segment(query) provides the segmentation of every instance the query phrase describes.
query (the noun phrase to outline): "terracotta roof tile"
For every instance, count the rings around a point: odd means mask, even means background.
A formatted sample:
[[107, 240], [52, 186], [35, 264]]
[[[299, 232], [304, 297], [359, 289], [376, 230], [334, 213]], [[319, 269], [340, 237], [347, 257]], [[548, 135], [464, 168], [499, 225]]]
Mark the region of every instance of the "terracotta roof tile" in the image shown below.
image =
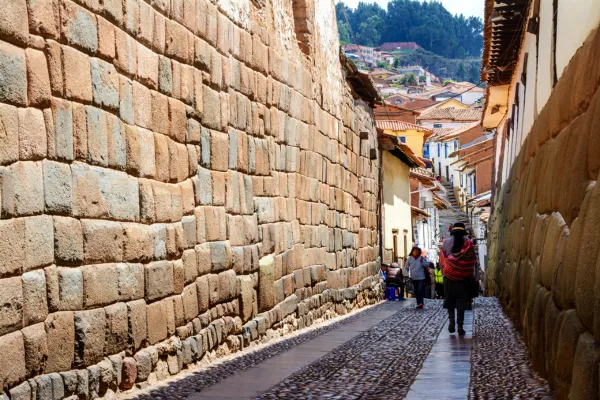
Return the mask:
[[[467, 109], [445, 108], [442, 109], [438, 108], [431, 108], [422, 113], [418, 118], [418, 120], [449, 120], [462, 122], [477, 121], [477, 122], [481, 121], [482, 115], [482, 109]], [[403, 104], [404, 108], [406, 106]]]
[[378, 129], [385, 130], [399, 131], [408, 130], [416, 130], [421, 132], [432, 133], [432, 130], [421, 126], [401, 121], [391, 120], [381, 120], [377, 119], [376, 122], [376, 126]]

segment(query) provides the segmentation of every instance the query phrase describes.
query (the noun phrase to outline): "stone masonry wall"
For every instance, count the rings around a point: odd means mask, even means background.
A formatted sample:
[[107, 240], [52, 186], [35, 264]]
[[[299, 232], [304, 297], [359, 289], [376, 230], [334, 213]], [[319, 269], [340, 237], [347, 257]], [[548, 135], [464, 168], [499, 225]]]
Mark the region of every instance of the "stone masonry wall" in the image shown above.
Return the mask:
[[[0, 5], [0, 399], [96, 398], [163, 379], [196, 362], [205, 362], [372, 302], [378, 299], [376, 205], [379, 161], [369, 159], [370, 149], [377, 147], [371, 109], [362, 101], [353, 99], [340, 63], [333, 0], [292, 1], [208, 0], [6, 0]], [[301, 28], [302, 50], [297, 43], [295, 26], [305, 18]], [[371, 132], [369, 140], [358, 140], [361, 129]]]
[[596, 29], [577, 52], [552, 92], [550, 99], [537, 118], [510, 172], [507, 182], [497, 194], [492, 222], [488, 270], [486, 275], [488, 293], [499, 297], [507, 313], [522, 332], [529, 349], [534, 368], [547, 379], [555, 391], [557, 399], [597, 399], [599, 394], [600, 334], [600, 188], [597, 182], [600, 170], [600, 31]]

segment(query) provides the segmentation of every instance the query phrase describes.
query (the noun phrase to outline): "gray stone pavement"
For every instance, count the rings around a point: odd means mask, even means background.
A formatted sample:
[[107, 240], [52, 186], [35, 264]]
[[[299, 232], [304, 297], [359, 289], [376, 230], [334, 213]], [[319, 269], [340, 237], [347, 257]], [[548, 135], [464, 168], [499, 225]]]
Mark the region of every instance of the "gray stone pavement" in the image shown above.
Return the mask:
[[552, 394], [545, 382], [532, 372], [524, 345], [494, 298], [475, 299], [473, 312], [467, 311], [465, 318], [466, 336], [447, 333], [448, 319], [441, 300], [426, 300], [425, 310], [416, 310], [412, 299], [402, 302], [386, 302], [338, 321], [331, 325], [310, 331], [202, 370], [160, 388], [140, 394], [136, 399], [188, 399], [192, 400], [277, 399], [432, 399], [440, 400], [469, 399], [552, 399]]

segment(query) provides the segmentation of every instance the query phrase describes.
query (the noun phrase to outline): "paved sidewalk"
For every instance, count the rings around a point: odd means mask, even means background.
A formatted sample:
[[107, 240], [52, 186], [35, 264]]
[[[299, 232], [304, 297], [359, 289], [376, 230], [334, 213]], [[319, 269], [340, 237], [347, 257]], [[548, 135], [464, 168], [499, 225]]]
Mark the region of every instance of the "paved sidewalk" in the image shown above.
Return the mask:
[[466, 399], [469, 393], [471, 365], [470, 361], [472, 346], [472, 329], [473, 315], [471, 311], [467, 311], [465, 316], [464, 327], [467, 335], [459, 336], [455, 333], [451, 334], [447, 331], [449, 322], [446, 322], [437, 340], [419, 373], [406, 398], [408, 400], [421, 400], [425, 399], [446, 400], [453, 400]]
[[245, 400], [259, 396], [270, 388], [299, 370], [324, 356], [329, 352], [397, 313], [400, 308], [407, 306], [409, 302], [386, 303], [377, 310], [364, 316], [360, 316], [357, 320], [313, 339], [282, 354], [269, 359], [255, 367], [236, 374], [200, 393], [190, 396], [189, 400], [218, 400], [222, 399], [233, 400]]
[[490, 398], [552, 399], [553, 395], [544, 381], [531, 370], [525, 347], [495, 298], [479, 298], [474, 301], [474, 310], [465, 314], [466, 335], [461, 337], [447, 332], [448, 318], [441, 300], [426, 300], [425, 309], [417, 310], [413, 299], [402, 302], [386, 302], [332, 323], [230, 359], [190, 373], [187, 377], [149, 389], [133, 397], [139, 400], [161, 399], [178, 400], [317, 399], [369, 400], [390, 399], [448, 400]]

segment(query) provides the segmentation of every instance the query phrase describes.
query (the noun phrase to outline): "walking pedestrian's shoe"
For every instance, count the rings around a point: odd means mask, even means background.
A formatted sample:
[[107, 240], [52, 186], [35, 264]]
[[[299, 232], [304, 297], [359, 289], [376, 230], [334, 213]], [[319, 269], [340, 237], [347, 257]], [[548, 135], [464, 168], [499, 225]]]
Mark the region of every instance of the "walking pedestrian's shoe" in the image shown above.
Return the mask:
[[423, 308], [423, 304], [418, 304], [416, 308], [418, 309], [422, 309]]
[[448, 329], [449, 333], [454, 333], [455, 331], [455, 322], [451, 320], [449, 323]]
[[462, 336], [465, 335], [466, 332], [464, 330], [462, 326], [459, 326], [458, 329], [458, 335]]

